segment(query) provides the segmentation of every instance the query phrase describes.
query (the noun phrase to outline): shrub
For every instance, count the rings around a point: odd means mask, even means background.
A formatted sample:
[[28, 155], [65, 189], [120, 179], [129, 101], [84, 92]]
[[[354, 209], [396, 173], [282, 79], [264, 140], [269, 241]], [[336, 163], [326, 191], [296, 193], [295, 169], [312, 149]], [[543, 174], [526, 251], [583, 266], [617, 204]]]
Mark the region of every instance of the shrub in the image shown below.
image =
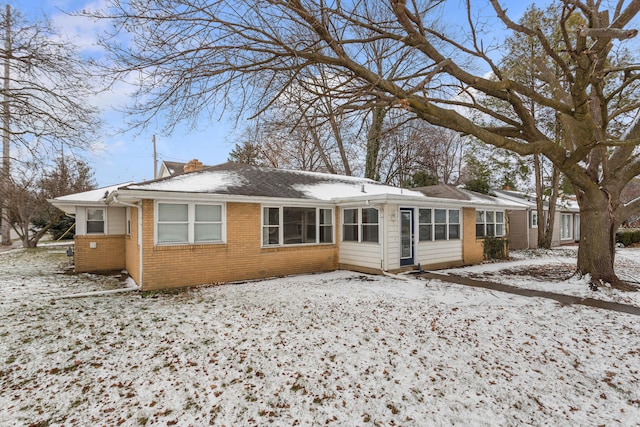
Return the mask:
[[625, 246], [628, 246], [640, 242], [640, 229], [620, 229], [616, 234], [616, 243], [620, 243]]
[[507, 259], [507, 239], [496, 237], [487, 237], [484, 239], [483, 246], [484, 257], [486, 260], [501, 259]]

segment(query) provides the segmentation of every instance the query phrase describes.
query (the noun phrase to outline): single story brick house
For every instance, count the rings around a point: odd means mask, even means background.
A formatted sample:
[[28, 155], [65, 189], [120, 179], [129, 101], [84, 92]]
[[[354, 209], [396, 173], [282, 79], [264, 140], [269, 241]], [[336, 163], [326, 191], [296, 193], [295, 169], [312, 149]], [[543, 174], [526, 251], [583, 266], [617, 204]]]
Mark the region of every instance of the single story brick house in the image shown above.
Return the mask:
[[261, 167], [229, 162], [203, 169], [198, 161], [186, 169], [194, 171], [145, 182], [125, 184], [56, 198], [49, 202], [76, 218], [75, 255], [75, 271], [80, 272], [119, 269], [126, 269], [143, 291], [343, 269], [372, 273], [395, 272], [418, 267], [433, 269], [477, 263], [483, 260], [483, 237], [487, 235], [507, 236], [506, 211], [520, 206], [485, 196], [477, 197], [470, 192], [450, 198], [427, 196], [428, 192], [398, 188], [363, 178]]

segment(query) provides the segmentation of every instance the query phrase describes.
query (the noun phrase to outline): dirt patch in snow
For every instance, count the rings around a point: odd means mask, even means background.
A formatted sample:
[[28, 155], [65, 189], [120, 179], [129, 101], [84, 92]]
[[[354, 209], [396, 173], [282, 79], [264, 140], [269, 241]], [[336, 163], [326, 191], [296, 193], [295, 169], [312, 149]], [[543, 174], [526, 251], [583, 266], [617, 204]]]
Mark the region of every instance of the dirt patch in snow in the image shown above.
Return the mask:
[[544, 265], [528, 265], [502, 269], [496, 272], [475, 273], [469, 276], [477, 279], [488, 278], [493, 278], [506, 275], [527, 277], [534, 281], [546, 282], [551, 281], [558, 282], [568, 280], [576, 274], [576, 265], [565, 263], [556, 263]]

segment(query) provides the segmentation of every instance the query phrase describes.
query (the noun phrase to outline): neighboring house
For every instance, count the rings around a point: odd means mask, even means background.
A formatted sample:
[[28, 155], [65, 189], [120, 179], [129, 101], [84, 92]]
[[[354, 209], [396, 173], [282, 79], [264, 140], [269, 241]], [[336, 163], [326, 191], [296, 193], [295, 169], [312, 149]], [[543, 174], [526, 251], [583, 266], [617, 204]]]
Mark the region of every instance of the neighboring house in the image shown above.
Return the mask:
[[[620, 198], [623, 203], [628, 203], [640, 197], [640, 178], [636, 177], [627, 184], [623, 190]], [[622, 226], [622, 227], [633, 228], [640, 228], [640, 215], [634, 215], [626, 219]]]
[[[535, 196], [523, 192], [510, 190], [495, 190], [491, 191], [497, 198], [508, 202], [521, 204], [524, 209], [515, 209], [508, 214], [510, 229], [509, 238], [510, 250], [537, 248], [538, 236], [538, 224], [543, 222], [538, 217]], [[579, 241], [580, 233], [580, 221], [579, 208], [576, 201], [569, 198], [557, 200], [552, 237], [552, 248], [568, 244], [574, 244]], [[548, 212], [548, 202], [544, 201], [544, 211]]]
[[167, 161], [162, 161], [156, 178], [163, 178], [180, 174], [185, 173], [191, 172], [199, 169], [211, 167], [201, 164], [203, 163], [195, 159], [187, 163]]
[[518, 205], [487, 197], [429, 197], [419, 191], [397, 188], [362, 178], [225, 163], [197, 171], [141, 183], [129, 184], [56, 198], [50, 203], [76, 217], [75, 268], [78, 272], [125, 268], [142, 290], [150, 290], [342, 269], [373, 273], [396, 272], [420, 266], [431, 269], [477, 263], [483, 260], [483, 235], [507, 235], [506, 211]]

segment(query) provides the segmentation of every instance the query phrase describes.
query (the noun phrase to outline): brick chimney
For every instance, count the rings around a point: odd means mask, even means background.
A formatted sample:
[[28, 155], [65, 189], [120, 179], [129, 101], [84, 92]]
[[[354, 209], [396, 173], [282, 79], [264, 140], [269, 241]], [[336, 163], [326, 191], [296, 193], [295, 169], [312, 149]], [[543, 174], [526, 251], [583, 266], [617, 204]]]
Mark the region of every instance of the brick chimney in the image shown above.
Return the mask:
[[201, 162], [197, 159], [193, 159], [190, 161], [184, 166], [183, 171], [186, 173], [202, 170], [203, 168], [203, 163]]

